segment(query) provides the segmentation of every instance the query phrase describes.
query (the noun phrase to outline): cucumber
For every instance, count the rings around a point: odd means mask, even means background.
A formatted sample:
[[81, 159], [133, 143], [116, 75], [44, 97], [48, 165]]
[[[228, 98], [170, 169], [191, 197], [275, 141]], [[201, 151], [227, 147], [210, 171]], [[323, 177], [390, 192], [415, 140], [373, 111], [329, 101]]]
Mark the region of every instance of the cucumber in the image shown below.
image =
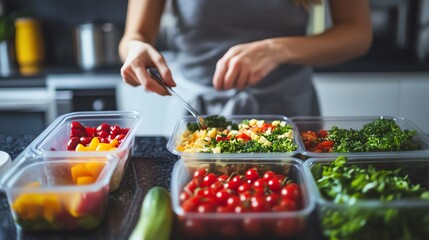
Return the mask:
[[160, 240], [169, 240], [172, 231], [173, 219], [173, 210], [172, 212], [170, 193], [165, 189], [159, 186], [155, 186], [150, 189], [147, 193], [143, 201], [140, 216], [136, 226], [130, 236], [129, 240], [151, 240], [155, 239]]

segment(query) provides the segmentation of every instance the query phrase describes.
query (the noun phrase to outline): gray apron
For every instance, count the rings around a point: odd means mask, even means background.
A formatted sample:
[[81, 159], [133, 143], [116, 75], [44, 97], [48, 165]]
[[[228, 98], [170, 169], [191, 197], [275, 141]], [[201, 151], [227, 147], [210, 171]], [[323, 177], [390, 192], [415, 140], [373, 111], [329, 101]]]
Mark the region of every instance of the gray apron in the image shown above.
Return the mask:
[[[301, 116], [319, 115], [317, 99], [311, 80], [312, 72], [309, 66], [281, 65], [255, 86], [241, 91], [236, 90], [216, 91], [212, 86], [212, 79], [217, 62], [226, 52], [229, 48], [238, 44], [256, 41], [268, 38], [287, 36], [305, 36], [308, 19], [308, 12], [304, 9], [295, 5], [292, 0], [173, 0], [173, 9], [177, 19], [177, 34], [175, 38], [177, 53], [174, 63], [169, 63], [177, 86], [175, 90], [187, 100], [203, 114], [211, 115], [254, 114], [280, 114], [288, 117]], [[176, 111], [181, 107], [185, 115], [187, 113], [178, 102], [174, 102], [170, 107]]]

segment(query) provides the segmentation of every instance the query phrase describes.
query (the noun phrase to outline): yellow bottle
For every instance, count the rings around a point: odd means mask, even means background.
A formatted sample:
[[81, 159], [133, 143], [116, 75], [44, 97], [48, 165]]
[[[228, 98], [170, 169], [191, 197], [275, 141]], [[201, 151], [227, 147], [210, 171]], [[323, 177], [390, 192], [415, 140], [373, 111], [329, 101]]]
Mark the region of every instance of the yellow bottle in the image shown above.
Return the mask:
[[26, 75], [30, 75], [39, 73], [42, 69], [43, 64], [45, 59], [45, 52], [43, 39], [41, 30], [40, 23], [37, 19], [31, 18], [19, 18], [15, 20], [16, 33], [15, 38], [16, 54], [16, 58], [19, 65], [20, 70], [21, 74]]

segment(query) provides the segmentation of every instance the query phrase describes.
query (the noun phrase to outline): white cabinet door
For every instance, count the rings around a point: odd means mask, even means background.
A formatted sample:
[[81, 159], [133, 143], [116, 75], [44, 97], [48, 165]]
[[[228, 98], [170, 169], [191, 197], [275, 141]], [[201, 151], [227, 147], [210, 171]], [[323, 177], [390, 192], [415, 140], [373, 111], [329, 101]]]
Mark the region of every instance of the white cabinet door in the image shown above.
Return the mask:
[[142, 113], [142, 122], [136, 134], [142, 136], [158, 136], [160, 135], [169, 137], [173, 132], [174, 127], [179, 119], [182, 117], [181, 113], [172, 111], [169, 107], [171, 101], [175, 99], [171, 96], [165, 96], [165, 97], [152, 93], [146, 92], [143, 87], [132, 87], [129, 85], [121, 82], [117, 87], [118, 109], [126, 111], [138, 111]]
[[318, 96], [322, 116], [355, 116], [386, 115], [406, 118], [410, 120], [420, 127], [424, 132], [429, 133], [429, 107], [426, 105], [429, 101], [429, 73], [423, 72], [419, 73], [316, 73], [313, 79]]

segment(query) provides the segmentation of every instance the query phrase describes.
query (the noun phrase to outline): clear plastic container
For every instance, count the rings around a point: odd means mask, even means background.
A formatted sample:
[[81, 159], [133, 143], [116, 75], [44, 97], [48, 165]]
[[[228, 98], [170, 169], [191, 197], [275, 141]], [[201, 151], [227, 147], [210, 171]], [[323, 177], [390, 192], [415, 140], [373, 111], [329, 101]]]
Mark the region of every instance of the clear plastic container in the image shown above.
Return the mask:
[[14, 167], [14, 171], [6, 174], [2, 180], [2, 185], [6, 193], [11, 211], [17, 227], [26, 230], [69, 230], [92, 229], [99, 225], [102, 220], [107, 209], [110, 179], [118, 163], [117, 156], [107, 154], [103, 156], [97, 155], [87, 157], [63, 155], [51, 156], [36, 156], [22, 161]]
[[400, 155], [406, 157], [412, 155], [429, 155], [429, 139], [420, 128], [410, 121], [404, 118], [385, 116], [363, 116], [359, 117], [292, 117], [290, 119], [297, 128], [299, 134], [308, 131], [330, 130], [334, 126], [345, 129], [361, 130], [364, 125], [372, 122], [378, 119], [392, 119], [399, 126], [401, 130], [415, 130], [417, 133], [413, 140], [420, 145], [421, 150], [403, 151], [370, 152], [330, 153], [326, 153], [324, 152], [320, 153], [308, 151], [305, 146], [301, 137], [298, 137], [297, 141], [303, 151], [301, 152], [303, 159], [312, 158], [328, 157], [331, 158], [342, 155], [345, 156], [383, 156]]
[[[384, 202], [379, 199], [359, 199], [353, 205], [343, 204], [339, 204], [323, 197], [316, 184], [316, 180], [319, 179], [318, 172], [319, 166], [327, 165], [336, 158], [311, 158], [304, 162], [305, 172], [310, 184], [310, 194], [316, 196], [318, 218], [321, 226], [321, 230], [327, 239], [429, 239], [429, 201], [416, 198], [404, 198], [388, 202]], [[347, 166], [354, 165], [360, 168], [366, 168], [370, 165], [374, 166], [377, 170], [390, 170], [401, 169], [401, 176], [407, 175], [411, 181], [411, 184], [418, 184], [425, 189], [429, 189], [429, 158], [424, 156], [404, 157], [398, 156], [385, 157], [381, 156], [365, 157], [349, 156]]]
[[[244, 159], [216, 160], [211, 159], [185, 162], [180, 160], [173, 167], [171, 186], [172, 205], [175, 213], [178, 217], [178, 230], [184, 238], [189, 239], [196, 238], [200, 239], [205, 237], [222, 239], [229, 238], [252, 239], [256, 238], [267, 239], [275, 239], [280, 238], [285, 239], [296, 238], [300, 239], [308, 234], [308, 221], [310, 213], [314, 210], [315, 203], [312, 195], [309, 194], [308, 187], [307, 178], [303, 176], [303, 166], [301, 160], [291, 157], [284, 158], [257, 160]], [[232, 171], [241, 175], [249, 168], [256, 166], [264, 171], [271, 170], [278, 174], [287, 175], [294, 183], [298, 184], [301, 195], [299, 203], [302, 205], [298, 210], [280, 211], [244, 212], [239, 213], [233, 212], [224, 212], [220, 213], [214, 212], [204, 213], [184, 211], [180, 202], [180, 196], [185, 187], [190, 181], [196, 169], [210, 167], [211, 171], [218, 166], [223, 170]], [[239, 170], [230, 168], [240, 166]]]
[[169, 140], [167, 144], [167, 149], [172, 153], [179, 156], [184, 160], [191, 159], [196, 159], [200, 158], [205, 159], [211, 158], [212, 159], [226, 159], [240, 157], [246, 157], [256, 159], [278, 157], [286, 157], [293, 156], [302, 151], [297, 141], [299, 135], [296, 128], [288, 118], [284, 116], [278, 115], [233, 115], [229, 116], [224, 116], [226, 120], [238, 124], [245, 120], [249, 120], [253, 119], [262, 120], [266, 123], [271, 123], [274, 121], [284, 121], [288, 125], [292, 127], [292, 138], [293, 143], [296, 147], [296, 149], [292, 151], [282, 152], [269, 152], [267, 153], [263, 152], [241, 153], [192, 153], [180, 151], [176, 148], [182, 143], [182, 137], [187, 129], [187, 123], [195, 123], [195, 118], [191, 116], [184, 117], [178, 121]]
[[141, 113], [132, 111], [96, 111], [92, 112], [76, 112], [65, 114], [59, 117], [38, 136], [29, 146], [25, 155], [49, 155], [61, 153], [65, 153], [71, 156], [85, 156], [90, 152], [84, 151], [67, 151], [67, 144], [70, 139], [71, 127], [72, 122], [78, 122], [85, 127], [89, 127], [96, 128], [101, 124], [105, 123], [111, 126], [117, 125], [123, 129], [129, 129], [122, 141], [122, 142], [116, 149], [107, 151], [89, 151], [92, 153], [103, 155], [107, 152], [118, 156], [119, 162], [113, 175], [110, 190], [114, 191], [119, 187], [133, 150], [136, 132], [141, 122], [142, 118]]

